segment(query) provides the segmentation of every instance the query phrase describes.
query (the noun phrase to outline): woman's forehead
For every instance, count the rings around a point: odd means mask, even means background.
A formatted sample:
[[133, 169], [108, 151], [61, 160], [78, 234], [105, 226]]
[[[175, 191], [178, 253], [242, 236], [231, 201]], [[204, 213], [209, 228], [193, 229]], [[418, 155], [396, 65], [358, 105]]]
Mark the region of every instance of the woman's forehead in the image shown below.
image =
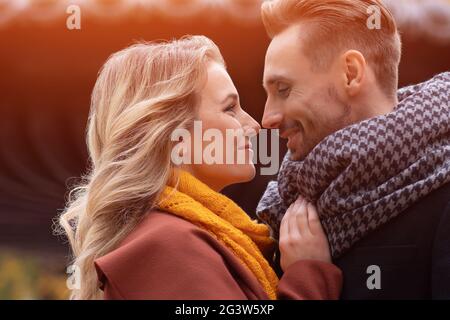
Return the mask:
[[238, 97], [238, 93], [235, 87], [231, 78], [225, 69], [221, 64], [217, 63], [210, 63], [208, 67], [207, 74], [207, 79], [202, 95], [218, 103], [226, 102], [225, 100], [235, 97]]

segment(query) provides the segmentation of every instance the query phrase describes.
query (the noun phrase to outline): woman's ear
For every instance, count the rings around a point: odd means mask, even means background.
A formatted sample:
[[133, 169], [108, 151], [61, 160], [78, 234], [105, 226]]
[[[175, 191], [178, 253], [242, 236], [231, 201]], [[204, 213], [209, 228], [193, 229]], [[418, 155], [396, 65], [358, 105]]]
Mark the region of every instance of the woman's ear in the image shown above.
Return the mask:
[[344, 75], [345, 83], [344, 87], [347, 94], [352, 97], [357, 95], [361, 90], [365, 76], [367, 66], [366, 61], [363, 55], [359, 51], [355, 50], [346, 51], [342, 57]]

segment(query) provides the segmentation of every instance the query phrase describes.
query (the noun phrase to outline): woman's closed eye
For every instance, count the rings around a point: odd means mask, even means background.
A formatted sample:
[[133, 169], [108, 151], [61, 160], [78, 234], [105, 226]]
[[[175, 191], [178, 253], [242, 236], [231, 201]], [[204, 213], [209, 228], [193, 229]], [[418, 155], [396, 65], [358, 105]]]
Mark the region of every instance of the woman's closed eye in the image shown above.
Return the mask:
[[236, 114], [236, 104], [233, 104], [228, 106], [223, 110], [226, 114], [227, 113], [234, 115]]

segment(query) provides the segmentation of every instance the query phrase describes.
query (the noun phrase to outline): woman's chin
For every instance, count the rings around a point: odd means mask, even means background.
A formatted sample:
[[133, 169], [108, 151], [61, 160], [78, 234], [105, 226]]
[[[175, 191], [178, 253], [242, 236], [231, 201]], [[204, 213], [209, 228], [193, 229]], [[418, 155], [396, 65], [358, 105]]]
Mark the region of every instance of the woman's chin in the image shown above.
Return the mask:
[[252, 163], [248, 164], [237, 165], [233, 168], [233, 172], [232, 176], [235, 178], [235, 182], [233, 182], [233, 184], [249, 182], [249, 181], [253, 180], [256, 174], [256, 170], [254, 165], [255, 164]]
[[[254, 178], [256, 174], [256, 170], [254, 164], [242, 164], [240, 165], [227, 165], [219, 169], [216, 173], [216, 179], [219, 180], [226, 181], [224, 185], [229, 186], [237, 184], [249, 182]], [[220, 173], [220, 176], [217, 176], [217, 173]]]

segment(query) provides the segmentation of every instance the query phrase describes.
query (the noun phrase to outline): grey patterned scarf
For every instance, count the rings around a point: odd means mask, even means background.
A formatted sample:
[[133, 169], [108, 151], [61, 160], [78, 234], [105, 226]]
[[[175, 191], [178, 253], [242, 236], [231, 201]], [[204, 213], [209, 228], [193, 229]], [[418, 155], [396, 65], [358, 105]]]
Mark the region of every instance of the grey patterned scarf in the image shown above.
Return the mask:
[[279, 225], [288, 206], [300, 195], [316, 204], [322, 224], [328, 237], [333, 257], [337, 258], [363, 237], [396, 216], [429, 193], [450, 181], [450, 73], [446, 72], [437, 76], [426, 82], [398, 90], [399, 105], [391, 113], [366, 120], [339, 130], [324, 139], [301, 161], [290, 161], [288, 152], [283, 161], [277, 180], [270, 182], [257, 208], [258, 218], [270, 226], [274, 237], [278, 238]]

